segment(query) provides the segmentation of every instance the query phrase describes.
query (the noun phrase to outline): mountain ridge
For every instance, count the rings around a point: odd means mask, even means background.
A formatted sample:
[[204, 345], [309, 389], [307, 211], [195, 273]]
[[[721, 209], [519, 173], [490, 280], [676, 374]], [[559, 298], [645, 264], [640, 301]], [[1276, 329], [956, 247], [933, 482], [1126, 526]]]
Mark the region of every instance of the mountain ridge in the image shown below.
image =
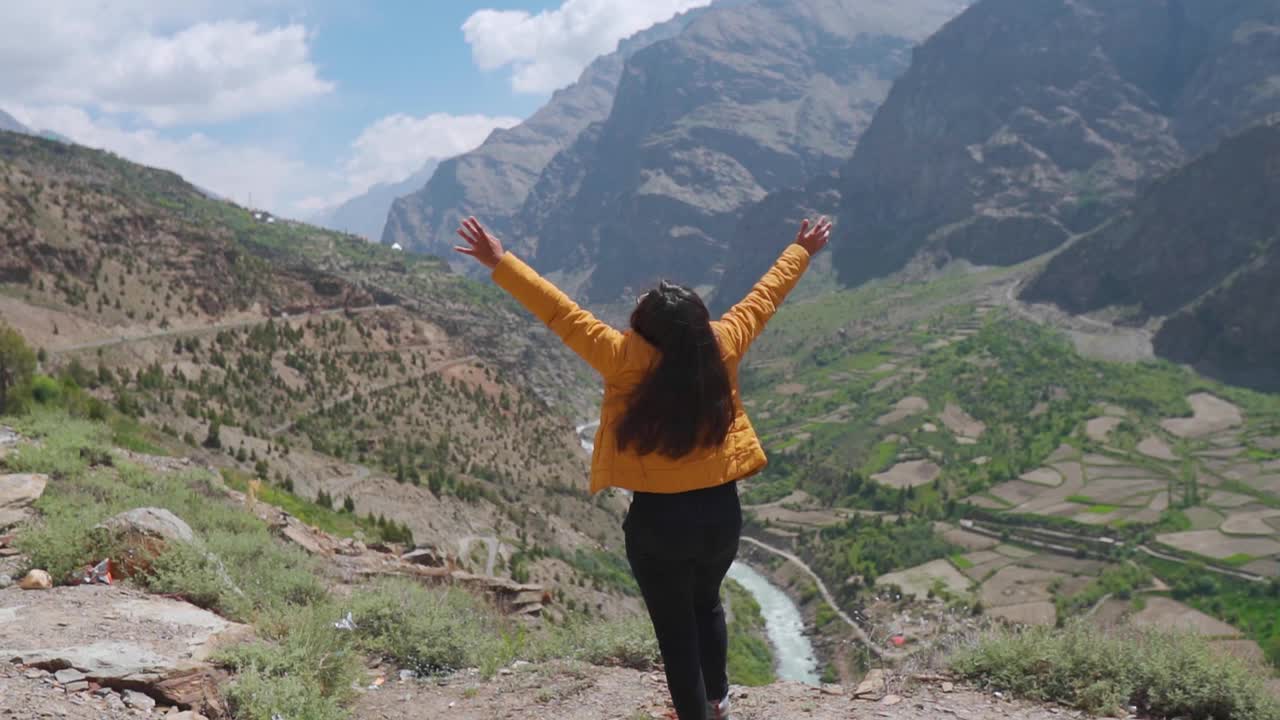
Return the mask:
[[408, 177], [400, 181], [375, 184], [363, 193], [336, 206], [323, 211], [311, 219], [318, 225], [340, 231], [353, 233], [373, 242], [380, 242], [392, 204], [399, 198], [410, 194], [426, 185], [441, 162], [432, 160]]
[[[571, 144], [582, 130], [608, 113], [626, 57], [651, 43], [677, 33], [704, 9], [694, 9], [621, 41], [617, 50], [590, 63], [575, 83], [554, 93], [548, 102], [528, 119], [513, 128], [495, 130], [478, 149], [440, 163], [433, 177], [420, 189], [393, 202], [380, 238], [383, 244], [399, 244], [408, 251], [433, 254], [452, 259], [453, 234], [460, 220], [472, 214], [484, 218], [499, 234], [508, 235], [511, 217], [518, 211], [539, 174], [556, 153]], [[470, 264], [459, 264], [458, 268], [471, 271]]]
[[1280, 345], [1273, 340], [1280, 334], [1276, 298], [1265, 291], [1280, 279], [1280, 213], [1273, 199], [1280, 194], [1280, 124], [1269, 122], [1229, 138], [1193, 162], [1152, 184], [1125, 213], [1057, 255], [1021, 293], [1024, 300], [1053, 303], [1072, 313], [1080, 314], [1120, 307], [1119, 323], [1140, 325], [1162, 319], [1154, 340], [1158, 355], [1194, 366], [1204, 374], [1260, 389], [1280, 390]]
[[1280, 74], [1280, 9], [1262, 0], [1203, 5], [1174, 2], [1022, 2], [983, 0], [957, 18], [915, 52], [915, 62], [890, 94], [840, 178], [842, 233], [836, 245], [836, 263], [842, 282], [853, 285], [897, 271], [920, 252], [938, 259], [963, 258], [979, 264], [1012, 265], [1057, 247], [1073, 235], [1090, 230], [1126, 204], [1145, 183], [1177, 167], [1207, 147], [1280, 108], [1280, 95], [1267, 90]]
[[[696, 286], [714, 285], [732, 246], [731, 234], [740, 212], [772, 191], [795, 185], [841, 166], [895, 78], [907, 67], [911, 46], [965, 5], [957, 0], [935, 0], [902, 4], [848, 0], [809, 0], [795, 4], [763, 0], [723, 9], [713, 6], [676, 37], [655, 44], [630, 58], [609, 117], [583, 132], [578, 141], [549, 164], [516, 221], [515, 246], [534, 253], [534, 264], [544, 271], [594, 269], [581, 286], [590, 302], [608, 302], [626, 294], [625, 288], [651, 283], [659, 273], [674, 273], [679, 281]], [[761, 47], [758, 27], [774, 28]]]

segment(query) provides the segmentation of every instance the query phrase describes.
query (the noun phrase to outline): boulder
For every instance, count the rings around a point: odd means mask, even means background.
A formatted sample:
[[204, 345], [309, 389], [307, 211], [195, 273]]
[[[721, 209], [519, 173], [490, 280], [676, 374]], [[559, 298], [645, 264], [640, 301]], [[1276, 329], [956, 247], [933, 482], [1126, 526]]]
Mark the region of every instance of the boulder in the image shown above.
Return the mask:
[[39, 604], [24, 603], [17, 597], [18, 589], [0, 590], [0, 606], [12, 610], [8, 617], [0, 616], [0, 658], [15, 659], [24, 665], [56, 671], [70, 683], [86, 681], [125, 692], [124, 701], [137, 710], [147, 706], [147, 698], [165, 705], [190, 708], [212, 717], [226, 717], [226, 709], [217, 689], [227, 680], [227, 673], [209, 664], [208, 659], [217, 649], [251, 638], [251, 629], [184, 602], [148, 595], [117, 584], [54, 588], [41, 596]]
[[119, 545], [121, 555], [115, 559], [114, 566], [122, 577], [128, 577], [148, 570], [157, 557], [173, 542], [192, 543], [196, 540], [195, 534], [188, 524], [170, 511], [162, 508], [144, 507], [123, 512], [100, 523], [95, 529], [107, 534]]
[[448, 558], [437, 550], [430, 548], [418, 548], [407, 553], [401, 556], [401, 560], [411, 563], [428, 567], [434, 567], [441, 568], [447, 565]]
[[130, 510], [103, 521], [98, 527], [121, 534], [133, 534], [156, 538], [186, 542], [192, 542], [196, 539], [194, 532], [187, 523], [167, 509], [146, 507]]
[[41, 474], [9, 474], [0, 476], [0, 529], [7, 528], [25, 521], [29, 516], [29, 507], [42, 496], [48, 482], [48, 476]]

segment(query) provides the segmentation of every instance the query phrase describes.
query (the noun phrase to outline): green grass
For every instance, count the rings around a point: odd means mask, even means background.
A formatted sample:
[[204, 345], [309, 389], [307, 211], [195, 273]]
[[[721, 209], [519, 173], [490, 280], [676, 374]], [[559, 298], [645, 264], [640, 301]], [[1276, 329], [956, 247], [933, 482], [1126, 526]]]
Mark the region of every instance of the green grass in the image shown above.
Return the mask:
[[1118, 510], [1117, 506], [1106, 504], [1096, 504], [1087, 508], [1086, 512], [1093, 514], [1101, 514], [1103, 515], [1112, 513]]
[[1245, 553], [1237, 553], [1221, 560], [1222, 563], [1232, 567], [1241, 567], [1254, 561], [1257, 558]]
[[1082, 495], [1072, 495], [1065, 498], [1068, 502], [1090, 506], [1099, 505], [1098, 501], [1088, 496]]
[[973, 563], [961, 554], [955, 554], [950, 557], [950, 561], [957, 569], [962, 570], [973, 568]]
[[1273, 578], [1269, 583], [1253, 583], [1207, 572], [1202, 565], [1176, 563], [1143, 556], [1140, 562], [1173, 588], [1172, 593], [1174, 598], [1198, 610], [1233, 625], [1261, 646], [1274, 667], [1280, 668], [1280, 614], [1275, 610], [1280, 601], [1280, 578]]
[[[281, 488], [264, 482], [256, 494], [257, 500], [276, 506], [307, 524], [329, 533], [343, 537], [353, 537], [360, 536], [366, 539], [376, 539], [381, 536], [375, 522], [350, 513], [340, 512], [300, 497]], [[222, 477], [227, 486], [240, 492], [248, 492], [251, 475], [237, 470], [223, 469]]]
[[[257, 628], [257, 641], [224, 650], [217, 659], [237, 673], [226, 694], [239, 720], [271, 720], [272, 716], [334, 720], [345, 717], [353, 683], [362, 678], [364, 659], [371, 654], [429, 674], [475, 667], [487, 675], [516, 659], [535, 661], [559, 658], [647, 669], [658, 660], [657, 644], [647, 618], [637, 614], [619, 621], [599, 621], [573, 615], [564, 625], [533, 628], [500, 614], [487, 602], [457, 589], [431, 589], [407, 580], [389, 580], [358, 590], [345, 600], [328, 593], [313, 559], [276, 538], [265, 523], [227, 499], [220, 479], [210, 472], [159, 473], [113, 456], [111, 427], [49, 411], [3, 421], [39, 442], [22, 446], [3, 460], [8, 471], [49, 473], [52, 480], [36, 506], [41, 518], [22, 530], [15, 544], [29, 556], [29, 565], [45, 568], [60, 582], [87, 563], [117, 554], [113, 539], [91, 529], [100, 521], [122, 511], [144, 506], [166, 508], [185, 520], [198, 536], [195, 544], [172, 544], [130, 580], [151, 591], [174, 595]], [[289, 497], [271, 497], [331, 524], [348, 520], [286, 502]], [[358, 629], [346, 633], [332, 626], [350, 611]], [[609, 564], [595, 557], [597, 567]]]
[[770, 684], [776, 680], [773, 652], [765, 636], [765, 625], [759, 604], [746, 589], [731, 579], [724, 583], [723, 589], [733, 616], [728, 628], [729, 640], [728, 671], [730, 682], [737, 685], [762, 686]]
[[1094, 714], [1113, 713], [1135, 704], [1141, 712], [1156, 717], [1217, 718], [1236, 720], [1280, 720], [1280, 709], [1264, 688], [1262, 676], [1239, 661], [1216, 654], [1202, 638], [1134, 629], [1103, 630], [1081, 623], [1072, 623], [1063, 628], [1033, 628], [1022, 631], [1000, 630], [984, 637], [952, 658], [952, 669], [967, 680], [1039, 702], [1057, 702]]
[[897, 456], [899, 445], [895, 442], [886, 441], [876, 444], [863, 466], [862, 471], [864, 475], [868, 476], [886, 471], [893, 463]]

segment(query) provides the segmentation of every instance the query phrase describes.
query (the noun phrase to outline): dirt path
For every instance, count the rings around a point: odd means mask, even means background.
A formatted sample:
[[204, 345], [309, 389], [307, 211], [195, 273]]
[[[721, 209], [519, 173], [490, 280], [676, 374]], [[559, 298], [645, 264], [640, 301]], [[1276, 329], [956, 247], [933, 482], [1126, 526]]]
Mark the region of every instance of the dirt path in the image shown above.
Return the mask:
[[[458, 675], [440, 682], [397, 681], [391, 677], [382, 688], [365, 692], [357, 702], [352, 716], [368, 720], [557, 720], [646, 720], [663, 717], [670, 705], [664, 679], [660, 673], [565, 664], [524, 666], [485, 682], [475, 675]], [[1078, 713], [1002, 701], [989, 694], [963, 690], [947, 694], [929, 687], [918, 688], [896, 701], [858, 700], [797, 683], [780, 683], [762, 688], [734, 688], [731, 692], [732, 711], [739, 720], [847, 720], [851, 718], [873, 718], [891, 720], [934, 720], [938, 718], [1032, 720], [1079, 718]]]
[[321, 317], [344, 313], [360, 314], [383, 309], [388, 306], [375, 305], [356, 308], [339, 308], [303, 313], [286, 317], [253, 318], [203, 326], [196, 328], [182, 328], [162, 331], [135, 336], [121, 336], [103, 339], [67, 346], [47, 349], [51, 355], [57, 355], [105, 348], [172, 337], [197, 337], [218, 332], [260, 325], [272, 320], [288, 321]]
[[463, 357], [441, 362], [427, 368], [422, 372], [412, 376], [381, 384], [373, 385], [346, 393], [336, 398], [321, 403], [301, 413], [297, 416], [282, 424], [267, 430], [267, 436], [272, 437], [291, 430], [301, 420], [324, 411], [337, 405], [351, 400], [357, 392], [370, 395], [394, 388], [428, 375], [442, 373], [456, 366], [479, 361], [479, 357], [475, 355], [470, 355]]
[[906, 656], [906, 653], [886, 650], [873, 640], [869, 634], [844, 611], [840, 607], [835, 598], [823, 581], [804, 561], [794, 554], [767, 544], [754, 538], [743, 536], [742, 541], [752, 544], [764, 550], [784, 558], [798, 567], [813, 579], [823, 598], [836, 614], [854, 633], [867, 647], [870, 652], [880, 660], [895, 660]]

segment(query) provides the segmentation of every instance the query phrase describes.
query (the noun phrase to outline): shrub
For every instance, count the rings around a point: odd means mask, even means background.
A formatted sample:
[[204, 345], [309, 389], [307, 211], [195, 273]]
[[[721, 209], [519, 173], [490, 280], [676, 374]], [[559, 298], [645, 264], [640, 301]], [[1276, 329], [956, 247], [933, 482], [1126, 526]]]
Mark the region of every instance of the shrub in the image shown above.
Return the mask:
[[582, 618], [573, 619], [564, 625], [547, 629], [539, 636], [531, 639], [524, 653], [529, 660], [568, 659], [604, 666], [618, 666], [642, 670], [652, 668], [660, 658], [657, 641], [647, 616], [636, 615], [617, 620], [588, 621]]
[[0, 414], [7, 414], [20, 411], [16, 398], [17, 390], [30, 382], [36, 367], [36, 356], [26, 344], [21, 335], [6, 325], [0, 325]]
[[234, 647], [220, 653], [215, 659], [239, 673], [227, 689], [227, 696], [237, 718], [249, 720], [271, 720], [276, 717], [336, 720], [347, 717], [341, 706], [351, 697], [353, 684], [361, 673], [360, 657], [350, 634], [336, 630], [333, 625], [339, 610], [329, 602], [323, 602], [293, 611], [273, 613], [259, 623], [259, 632], [267, 639]]
[[1138, 629], [1102, 630], [1077, 621], [1060, 630], [1040, 627], [1019, 631], [995, 631], [952, 657], [952, 668], [965, 678], [1041, 702], [1058, 702], [1092, 713], [1105, 713], [1132, 704], [1151, 716], [1228, 720], [1280, 720], [1280, 707], [1268, 696], [1258, 672], [1216, 652], [1200, 637]]
[[472, 667], [480, 668], [487, 676], [517, 658], [516, 647], [518, 633], [509, 632], [495, 611], [467, 592], [455, 588], [429, 589], [409, 580], [386, 580], [353, 596], [350, 607], [355, 623], [358, 642], [366, 650], [422, 674], [439, 674]]

